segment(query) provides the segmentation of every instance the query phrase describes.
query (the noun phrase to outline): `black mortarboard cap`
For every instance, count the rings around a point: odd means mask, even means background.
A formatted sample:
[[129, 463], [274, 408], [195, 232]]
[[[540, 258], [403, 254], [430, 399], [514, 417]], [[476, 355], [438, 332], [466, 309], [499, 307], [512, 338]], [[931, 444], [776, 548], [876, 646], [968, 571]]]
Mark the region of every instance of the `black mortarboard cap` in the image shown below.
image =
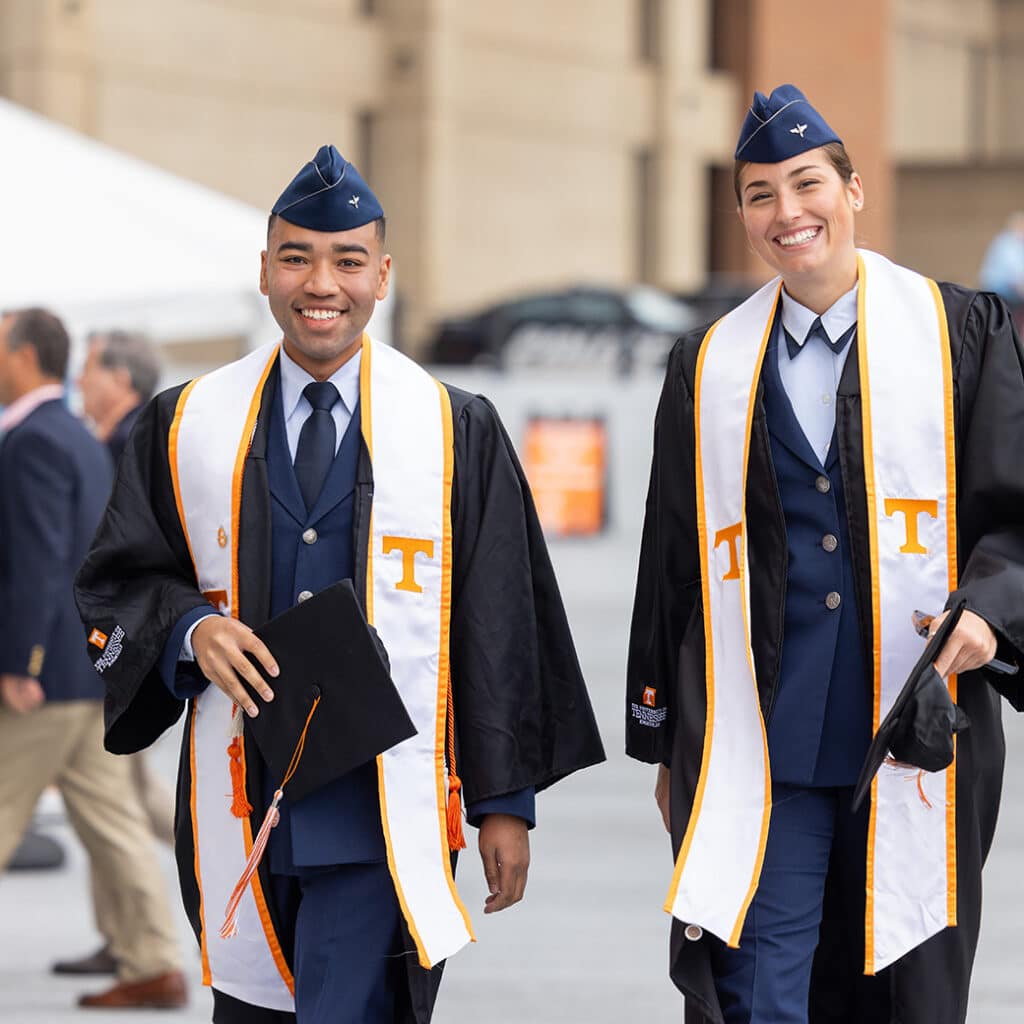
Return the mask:
[[[281, 673], [275, 678], [262, 673], [274, 692], [274, 699], [266, 704], [256, 697], [260, 715], [245, 722], [269, 770], [273, 785], [281, 786], [306, 730], [296, 770], [283, 790], [291, 804], [417, 733], [390, 675], [382, 645], [364, 617], [350, 580], [342, 580], [271, 620], [255, 631], [275, 657]], [[321, 698], [311, 718], [310, 712], [317, 697]]]
[[842, 142], [839, 137], [796, 86], [786, 84], [776, 88], [769, 96], [756, 92], [741, 129], [735, 152], [735, 159], [757, 163], [778, 163], [807, 151], [834, 142]]
[[315, 231], [328, 232], [347, 231], [379, 219], [384, 215], [380, 202], [363, 179], [354, 165], [348, 162], [333, 145], [323, 145], [312, 160], [306, 163], [286, 188], [273, 207], [272, 212], [295, 225]]
[[930, 639], [871, 743], [854, 792], [853, 807], [855, 811], [870, 790], [872, 780], [885, 759], [890, 753], [895, 760], [930, 772], [942, 771], [952, 763], [954, 755], [954, 734], [968, 727], [969, 721], [965, 713], [953, 703], [947, 684], [935, 669], [934, 664], [950, 634], [962, 615], [966, 601], [962, 598], [955, 603]]

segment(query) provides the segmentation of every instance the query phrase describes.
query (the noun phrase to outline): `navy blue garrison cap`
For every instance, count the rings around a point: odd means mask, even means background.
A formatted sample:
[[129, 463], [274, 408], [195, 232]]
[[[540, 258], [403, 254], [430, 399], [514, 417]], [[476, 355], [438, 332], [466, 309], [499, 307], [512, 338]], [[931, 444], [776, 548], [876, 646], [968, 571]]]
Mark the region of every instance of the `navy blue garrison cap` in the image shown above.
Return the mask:
[[759, 92], [755, 92], [753, 101], [744, 121], [735, 152], [735, 159], [757, 163], [778, 163], [804, 152], [834, 142], [842, 141], [813, 107], [797, 87], [787, 84], [778, 87], [767, 97]]
[[333, 232], [354, 229], [384, 216], [382, 207], [353, 164], [347, 162], [333, 145], [324, 145], [318, 151], [315, 157], [302, 168], [275, 203], [271, 212], [298, 226], [321, 232]]

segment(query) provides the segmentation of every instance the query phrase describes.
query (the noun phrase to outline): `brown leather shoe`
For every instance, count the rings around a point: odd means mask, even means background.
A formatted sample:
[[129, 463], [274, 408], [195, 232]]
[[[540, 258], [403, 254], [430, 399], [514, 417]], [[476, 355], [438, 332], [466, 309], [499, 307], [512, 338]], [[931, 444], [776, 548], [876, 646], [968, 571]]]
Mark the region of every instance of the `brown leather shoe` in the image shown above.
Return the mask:
[[111, 954], [108, 946], [104, 946], [90, 955], [75, 960], [57, 961], [51, 968], [52, 973], [60, 975], [112, 975], [117, 973], [117, 962]]
[[96, 1008], [158, 1008], [171, 1009], [184, 1007], [187, 1003], [187, 991], [184, 975], [179, 971], [173, 971], [135, 982], [120, 982], [104, 992], [80, 996], [78, 1006]]

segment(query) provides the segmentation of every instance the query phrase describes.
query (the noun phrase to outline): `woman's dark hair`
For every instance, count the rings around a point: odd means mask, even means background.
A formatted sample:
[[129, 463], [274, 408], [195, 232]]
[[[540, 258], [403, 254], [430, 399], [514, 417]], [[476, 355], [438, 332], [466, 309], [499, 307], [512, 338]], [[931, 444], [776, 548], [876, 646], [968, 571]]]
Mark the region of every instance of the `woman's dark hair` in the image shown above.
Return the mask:
[[[849, 182], [854, 172], [853, 164], [842, 142], [832, 142], [821, 147], [825, 155], [845, 184]], [[736, 160], [734, 166], [734, 187], [738, 204], [742, 205], [740, 179], [742, 172], [748, 165], [748, 161]]]

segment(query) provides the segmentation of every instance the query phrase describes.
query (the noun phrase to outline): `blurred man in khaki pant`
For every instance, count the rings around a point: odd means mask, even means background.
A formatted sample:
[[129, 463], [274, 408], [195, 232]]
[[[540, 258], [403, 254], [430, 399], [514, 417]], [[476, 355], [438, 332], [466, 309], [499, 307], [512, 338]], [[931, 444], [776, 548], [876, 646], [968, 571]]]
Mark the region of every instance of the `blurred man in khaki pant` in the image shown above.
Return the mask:
[[[159, 379], [160, 367], [156, 352], [146, 337], [139, 333], [115, 329], [94, 332], [89, 336], [86, 360], [76, 383], [82, 398], [83, 413], [95, 437], [107, 447], [115, 466], [141, 409], [154, 393]], [[59, 961], [53, 965], [53, 973], [65, 975], [99, 975], [117, 973], [117, 960], [111, 948], [117, 928], [118, 880], [94, 864], [92, 868], [92, 895], [97, 929], [104, 940], [104, 946], [79, 959]], [[173, 793], [155, 777], [146, 762], [146, 753], [140, 752], [128, 758], [132, 780], [152, 835], [169, 845], [173, 845]]]
[[131, 765], [103, 750], [103, 682], [82, 650], [80, 626], [72, 594], [72, 578], [86, 551], [110, 491], [110, 457], [65, 406], [63, 383], [70, 343], [62, 324], [54, 315], [34, 308], [0, 317], [0, 401], [6, 405], [0, 424], [0, 610], [5, 642], [0, 647], [0, 742], [5, 770], [0, 775], [0, 867], [16, 848], [42, 790], [53, 783], [60, 790], [71, 822], [98, 874], [117, 881], [113, 896], [111, 951], [118, 963], [118, 982], [106, 992], [80, 998], [80, 1005], [102, 1007], [177, 1007], [187, 1001], [179, 951], [163, 878], [149, 830], [131, 779]]

